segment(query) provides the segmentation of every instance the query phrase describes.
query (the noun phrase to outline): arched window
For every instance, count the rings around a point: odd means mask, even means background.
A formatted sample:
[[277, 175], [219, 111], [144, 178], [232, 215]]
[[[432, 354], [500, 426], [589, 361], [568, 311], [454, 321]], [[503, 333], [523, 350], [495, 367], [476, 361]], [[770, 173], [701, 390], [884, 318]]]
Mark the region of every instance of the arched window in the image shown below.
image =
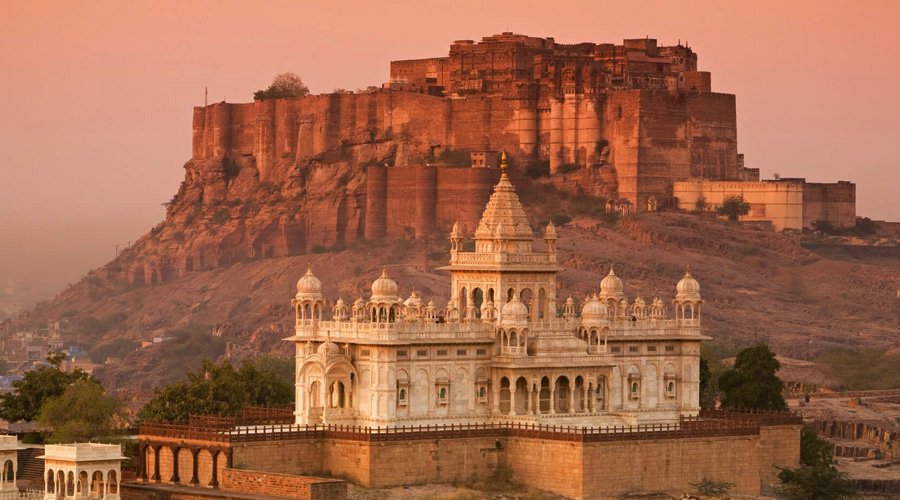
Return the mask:
[[631, 387], [631, 392], [633, 397], [637, 396], [638, 391], [639, 387], [637, 382], [632, 382]]
[[400, 389], [399, 394], [399, 399], [401, 402], [405, 402], [406, 400], [406, 389]]

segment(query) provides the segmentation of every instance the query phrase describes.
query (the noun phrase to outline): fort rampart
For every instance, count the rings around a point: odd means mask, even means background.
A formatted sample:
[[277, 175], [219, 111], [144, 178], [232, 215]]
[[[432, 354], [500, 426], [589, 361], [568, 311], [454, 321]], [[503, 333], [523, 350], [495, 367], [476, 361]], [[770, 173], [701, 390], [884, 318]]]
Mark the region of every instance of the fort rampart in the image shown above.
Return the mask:
[[[250, 157], [261, 182], [281, 182], [292, 169], [305, 167], [308, 161], [340, 153], [353, 163], [364, 164], [391, 156], [394, 166], [419, 166], [430, 159], [435, 147], [484, 151], [505, 150], [522, 162], [531, 158], [549, 160], [552, 173], [567, 165], [588, 166], [598, 162], [606, 144], [609, 161], [616, 167], [620, 182], [620, 195], [640, 207], [651, 194], [661, 201], [670, 197], [672, 181], [702, 176], [709, 178], [737, 178], [738, 172], [735, 102], [733, 94], [691, 93], [675, 95], [659, 90], [624, 90], [589, 96], [568, 95], [550, 100], [546, 109], [538, 99], [518, 99], [499, 95], [446, 98], [408, 92], [380, 91], [355, 94], [330, 94], [291, 99], [263, 100], [247, 104], [218, 103], [194, 109], [192, 162], [213, 171], [223, 169], [222, 163]], [[223, 188], [211, 186], [203, 198], [210, 202], [224, 195]]]

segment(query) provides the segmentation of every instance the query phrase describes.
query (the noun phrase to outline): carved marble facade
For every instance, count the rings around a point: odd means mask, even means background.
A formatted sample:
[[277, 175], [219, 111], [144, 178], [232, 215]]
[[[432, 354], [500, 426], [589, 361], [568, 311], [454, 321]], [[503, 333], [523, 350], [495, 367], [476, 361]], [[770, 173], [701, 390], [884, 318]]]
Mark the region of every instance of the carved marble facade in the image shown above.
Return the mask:
[[544, 229], [542, 249], [535, 249], [533, 232], [507, 174], [504, 155], [499, 180], [474, 233], [475, 251], [463, 251], [463, 237], [456, 226], [451, 233], [450, 265], [451, 297], [442, 309], [412, 292], [406, 300], [400, 298], [398, 284], [384, 272], [372, 285], [371, 298], [347, 304], [340, 298], [328, 308], [319, 281], [310, 270], [297, 282], [297, 294], [292, 302], [296, 315], [296, 334], [286, 339], [296, 344], [296, 423], [301, 425], [330, 424], [389, 426], [516, 421], [568, 425], [626, 425], [677, 422], [678, 418], [699, 412], [699, 365], [701, 336], [700, 327], [702, 303], [699, 283], [688, 273], [677, 283], [672, 318], [661, 298], [647, 302], [638, 297], [631, 301], [623, 294], [623, 282], [612, 271], [601, 281], [598, 292], [583, 300], [578, 314], [572, 297], [560, 302], [557, 296], [556, 230], [551, 223]]

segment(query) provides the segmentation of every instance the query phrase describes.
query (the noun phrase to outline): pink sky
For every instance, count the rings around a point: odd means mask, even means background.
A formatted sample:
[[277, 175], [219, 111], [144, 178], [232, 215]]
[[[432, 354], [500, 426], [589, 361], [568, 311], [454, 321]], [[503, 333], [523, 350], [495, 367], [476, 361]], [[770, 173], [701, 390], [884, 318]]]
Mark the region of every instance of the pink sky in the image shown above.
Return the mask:
[[209, 87], [210, 101], [246, 102], [278, 72], [299, 72], [314, 93], [379, 85], [387, 79], [389, 60], [446, 55], [451, 40], [511, 31], [536, 36], [554, 36], [558, 42], [600, 41], [621, 43], [622, 38], [655, 37], [664, 45], [686, 40], [699, 54], [699, 69], [713, 72], [713, 90], [737, 94], [739, 146], [748, 166], [761, 168], [763, 175], [801, 176], [816, 181], [850, 180], [857, 183], [858, 214], [880, 219], [900, 220], [898, 146], [900, 142], [900, 99], [896, 90], [900, 69], [894, 53], [900, 45], [900, 1], [611, 2], [470, 2], [298, 2], [189, 2], [31, 2], [0, 0], [0, 110], [0, 287], [7, 276], [46, 277], [62, 285], [113, 258], [115, 245], [134, 240], [164, 218], [163, 204], [177, 190], [190, 149], [191, 106], [202, 105], [204, 85]]

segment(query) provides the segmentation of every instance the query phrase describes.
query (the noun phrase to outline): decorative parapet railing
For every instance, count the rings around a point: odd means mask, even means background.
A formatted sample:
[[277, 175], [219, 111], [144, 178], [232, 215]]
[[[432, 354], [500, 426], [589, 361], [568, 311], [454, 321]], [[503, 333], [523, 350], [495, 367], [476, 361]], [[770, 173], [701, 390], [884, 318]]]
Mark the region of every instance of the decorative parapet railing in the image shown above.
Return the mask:
[[[401, 321], [393, 322], [297, 320], [298, 331], [304, 331], [304, 336], [315, 334], [307, 338], [331, 338], [335, 340], [402, 341], [429, 340], [493, 340], [497, 325], [479, 320], [439, 323], [428, 321]], [[615, 318], [590, 328], [602, 331], [608, 328], [608, 338], [613, 339], [624, 337], [687, 337], [700, 335], [700, 319], [690, 319], [639, 318], [633, 321], [625, 318]], [[517, 329], [528, 329], [531, 335], [539, 335], [543, 332], [575, 332], [583, 326], [580, 318], [569, 320], [561, 318], [535, 320], [522, 325]]]
[[451, 265], [468, 265], [491, 264], [512, 264], [535, 265], [548, 266], [558, 264], [554, 255], [543, 253], [519, 253], [497, 252], [460, 252], [451, 256]]
[[761, 426], [773, 425], [802, 424], [802, 418], [794, 413], [776, 412], [711, 411], [702, 413], [697, 417], [684, 417], [676, 424], [598, 427], [545, 425], [522, 423], [461, 424], [443, 425], [374, 427], [335, 425], [300, 426], [296, 425], [256, 425], [238, 426], [230, 429], [214, 428], [197, 428], [190, 425], [147, 423], [141, 425], [140, 438], [145, 441], [198, 440], [226, 444], [323, 438], [373, 442], [486, 437], [516, 437], [579, 442], [591, 442], [758, 435]]
[[229, 429], [240, 426], [257, 425], [291, 424], [295, 422], [294, 406], [243, 406], [237, 416], [208, 415], [190, 415], [187, 425], [192, 427], [214, 429]]
[[445, 340], [472, 339], [493, 340], [495, 327], [492, 323], [474, 322], [451, 323], [417, 322], [405, 322], [401, 321], [392, 323], [343, 321], [319, 321], [318, 326], [318, 337], [331, 337], [337, 339], [381, 340], [385, 341], [432, 340], [441, 339]]
[[802, 415], [793, 412], [785, 411], [726, 409], [717, 409], [713, 410], [701, 410], [698, 417], [683, 417], [681, 421], [686, 422], [702, 421], [707, 422], [716, 420], [725, 421], [742, 421], [753, 422], [763, 426], [770, 425], [801, 425], [804, 423]]

